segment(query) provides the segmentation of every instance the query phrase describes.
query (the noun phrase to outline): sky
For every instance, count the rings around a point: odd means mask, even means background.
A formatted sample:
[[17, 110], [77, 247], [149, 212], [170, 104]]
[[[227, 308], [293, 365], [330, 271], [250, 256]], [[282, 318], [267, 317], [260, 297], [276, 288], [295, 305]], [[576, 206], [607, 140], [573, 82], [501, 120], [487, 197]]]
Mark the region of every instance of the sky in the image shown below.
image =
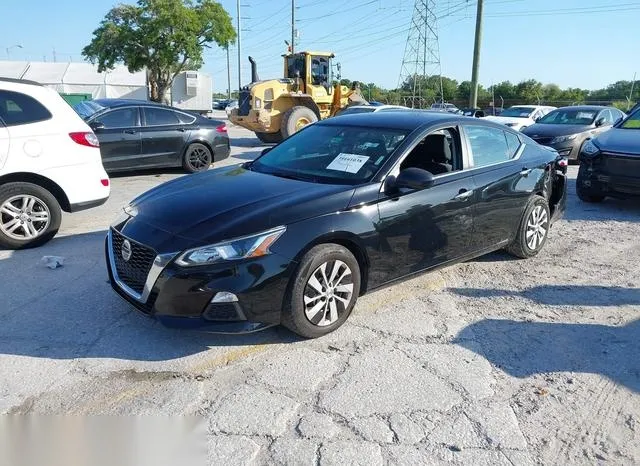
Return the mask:
[[[505, 80], [516, 82], [531, 78], [565, 87], [598, 89], [618, 80], [631, 80], [637, 71], [640, 78], [640, 1], [622, 0], [485, 0], [479, 81], [486, 86]], [[415, 0], [296, 0], [297, 50], [333, 51], [342, 67], [342, 77], [376, 84], [386, 88], [396, 88], [398, 82]], [[81, 50], [91, 39], [93, 31], [116, 0], [63, 0], [52, 7], [51, 0], [0, 0], [0, 59], [47, 61], [61, 61], [82, 61]], [[291, 39], [291, 0], [241, 0], [241, 23], [242, 81], [245, 85], [250, 79], [248, 55], [257, 59], [260, 79], [282, 77], [282, 55], [287, 50], [284, 41]], [[435, 0], [441, 73], [459, 81], [470, 80], [474, 40], [476, 0]], [[215, 45], [205, 51], [203, 71], [213, 75], [214, 91], [225, 92], [227, 88], [226, 52]], [[230, 47], [232, 88], [237, 88], [237, 46]], [[219, 0], [232, 17], [235, 27], [237, 18], [236, 0]]]

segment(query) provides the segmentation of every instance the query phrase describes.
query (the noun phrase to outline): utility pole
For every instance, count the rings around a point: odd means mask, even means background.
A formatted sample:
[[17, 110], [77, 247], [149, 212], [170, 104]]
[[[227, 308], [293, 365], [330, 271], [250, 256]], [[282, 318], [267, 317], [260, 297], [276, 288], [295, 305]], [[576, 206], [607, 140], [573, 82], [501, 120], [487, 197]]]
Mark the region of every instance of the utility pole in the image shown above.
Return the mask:
[[478, 86], [478, 77], [480, 53], [482, 34], [483, 0], [478, 0], [477, 5], [476, 25], [474, 51], [473, 57], [472, 74], [471, 86], [470, 105], [471, 108], [477, 108]]
[[228, 99], [230, 102], [231, 98], [231, 78], [230, 61], [229, 48], [229, 44], [227, 44], [226, 49], [227, 70], [228, 91]]
[[237, 32], [238, 36], [237, 37], [238, 59], [238, 93], [242, 87], [242, 78], [241, 74], [242, 69], [241, 64], [241, 7], [240, 0], [237, 0]]
[[291, 10], [291, 53], [293, 54], [295, 50], [295, 0], [292, 0], [291, 5], [292, 3]]
[[53, 54], [53, 61], [55, 64], [56, 60], [56, 52], [54, 47], [52, 52]]
[[631, 90], [628, 99], [627, 98], [628, 102], [627, 111], [630, 110], [631, 106], [631, 99], [633, 98], [633, 94], [635, 85], [636, 77], [636, 73], [634, 73], [634, 76], [632, 81]]

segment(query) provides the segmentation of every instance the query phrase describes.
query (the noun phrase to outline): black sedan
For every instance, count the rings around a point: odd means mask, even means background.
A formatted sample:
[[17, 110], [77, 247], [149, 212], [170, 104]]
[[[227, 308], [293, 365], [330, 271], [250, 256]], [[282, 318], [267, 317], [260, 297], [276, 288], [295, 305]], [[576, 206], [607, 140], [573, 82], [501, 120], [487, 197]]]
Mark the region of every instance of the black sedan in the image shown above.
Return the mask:
[[534, 124], [522, 130], [523, 133], [529, 136], [537, 142], [543, 145], [549, 146], [557, 150], [559, 154], [571, 160], [577, 160], [579, 152], [584, 144], [608, 129], [625, 116], [623, 112], [613, 107], [595, 106], [573, 106], [555, 109], [543, 117]]
[[104, 167], [109, 172], [142, 169], [173, 167], [182, 167], [188, 172], [192, 173], [207, 170], [212, 163], [225, 159], [230, 155], [230, 147], [226, 124], [222, 121], [208, 119], [197, 114], [155, 103], [137, 100], [115, 99], [97, 99], [76, 104], [74, 108], [92, 128], [98, 138]]
[[640, 107], [624, 120], [618, 123], [610, 130], [585, 144], [580, 154], [580, 165], [576, 182], [577, 197], [586, 202], [600, 202], [607, 196], [620, 198], [635, 197], [640, 196]]
[[255, 161], [177, 179], [151, 190], [134, 200], [110, 229], [106, 242], [107, 263], [113, 289], [138, 309], [169, 325], [206, 327], [217, 332], [249, 332], [281, 323], [303, 337], [318, 337], [338, 328], [348, 317], [359, 295], [417, 273], [462, 261], [503, 248], [520, 258], [533, 257], [544, 247], [552, 222], [563, 214], [566, 198], [566, 159], [505, 126], [442, 112], [384, 112], [331, 118], [309, 126], [274, 147], [266, 149]]

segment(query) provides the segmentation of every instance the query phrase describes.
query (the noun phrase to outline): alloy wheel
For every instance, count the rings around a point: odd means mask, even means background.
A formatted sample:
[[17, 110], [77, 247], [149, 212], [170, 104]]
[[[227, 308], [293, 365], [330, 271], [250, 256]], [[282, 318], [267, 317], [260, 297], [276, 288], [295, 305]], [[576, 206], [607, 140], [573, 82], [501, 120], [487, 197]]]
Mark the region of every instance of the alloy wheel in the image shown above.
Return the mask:
[[7, 199], [0, 207], [0, 229], [4, 234], [13, 239], [22, 241], [27, 240], [32, 240], [42, 235], [49, 227], [51, 215], [48, 206], [40, 198], [30, 195], [18, 195]]
[[543, 206], [538, 205], [532, 210], [527, 222], [526, 233], [526, 242], [528, 247], [533, 251], [540, 247], [546, 236], [549, 225], [547, 212]]
[[190, 150], [188, 156], [188, 160], [191, 167], [196, 170], [200, 170], [207, 167], [211, 164], [210, 155], [206, 149], [202, 147], [195, 147]]
[[305, 313], [308, 320], [315, 325], [322, 327], [335, 323], [346, 310], [352, 301], [354, 288], [352, 272], [347, 264], [339, 260], [324, 262], [312, 273], [307, 282], [303, 296]]

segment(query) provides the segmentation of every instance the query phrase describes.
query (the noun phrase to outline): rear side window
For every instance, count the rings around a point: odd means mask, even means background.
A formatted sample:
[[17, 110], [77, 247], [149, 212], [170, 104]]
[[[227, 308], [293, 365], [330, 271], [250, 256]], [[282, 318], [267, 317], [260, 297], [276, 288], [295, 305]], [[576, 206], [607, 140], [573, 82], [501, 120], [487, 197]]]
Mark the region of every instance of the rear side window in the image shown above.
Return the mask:
[[146, 126], [176, 125], [181, 123], [180, 119], [178, 118], [177, 113], [166, 109], [145, 107], [144, 110], [146, 121]]
[[505, 135], [509, 151], [509, 158], [514, 158], [521, 144], [519, 137], [515, 134], [505, 131]]
[[195, 122], [196, 118], [197, 117], [186, 114], [182, 113], [181, 113], [177, 113], [177, 115], [179, 119], [182, 124], [191, 124]]
[[14, 126], [28, 124], [47, 120], [52, 117], [51, 113], [41, 104], [33, 98], [24, 94], [10, 91], [0, 90], [0, 117], [4, 122], [6, 126]]
[[139, 126], [138, 123], [138, 110], [135, 106], [126, 108], [109, 111], [97, 117], [95, 121], [103, 124], [105, 128], [126, 128]]
[[472, 155], [475, 167], [482, 167], [507, 161], [512, 159], [516, 154], [519, 143], [517, 140], [518, 146], [515, 146], [516, 142], [513, 138], [514, 135], [500, 129], [489, 127], [473, 125], [463, 126], [471, 147]]

